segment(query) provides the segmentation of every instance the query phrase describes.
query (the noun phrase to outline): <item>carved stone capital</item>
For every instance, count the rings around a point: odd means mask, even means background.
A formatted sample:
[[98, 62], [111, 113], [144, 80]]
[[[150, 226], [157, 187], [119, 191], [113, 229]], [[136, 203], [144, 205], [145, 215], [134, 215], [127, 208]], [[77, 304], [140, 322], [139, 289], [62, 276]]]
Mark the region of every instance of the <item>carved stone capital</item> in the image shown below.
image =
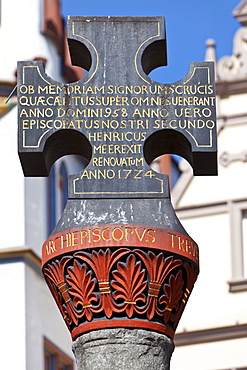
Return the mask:
[[[170, 229], [154, 226], [150, 220], [150, 226], [140, 225], [131, 223], [105, 224], [69, 228], [53, 234], [43, 245], [43, 273], [60, 311], [71, 333], [73, 340], [85, 333], [94, 330], [116, 327], [146, 329], [161, 333], [173, 338], [178, 323], [198, 274], [199, 255], [197, 245], [183, 230], [181, 225]], [[170, 225], [179, 222], [171, 219]], [[169, 210], [166, 204], [166, 216]], [[152, 213], [149, 208], [148, 214]]]

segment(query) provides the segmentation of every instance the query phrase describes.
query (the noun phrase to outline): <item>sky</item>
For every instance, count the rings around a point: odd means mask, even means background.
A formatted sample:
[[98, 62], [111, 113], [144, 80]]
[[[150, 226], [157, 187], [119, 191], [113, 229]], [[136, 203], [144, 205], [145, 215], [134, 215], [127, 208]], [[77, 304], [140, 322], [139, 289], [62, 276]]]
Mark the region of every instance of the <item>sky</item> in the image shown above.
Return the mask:
[[175, 0], [171, 1], [165, 0], [95, 0], [88, 1], [80, 0], [60, 0], [61, 4], [63, 17], [72, 16], [151, 16], [164, 16], [166, 25], [168, 63], [168, 67], [161, 67], [151, 72], [150, 77], [158, 82], [165, 83], [169, 83], [177, 81], [185, 75], [189, 68], [189, 63], [203, 61], [205, 57], [206, 48], [205, 43], [206, 39], [213, 38], [216, 42], [216, 49], [217, 59], [227, 55], [232, 55], [233, 41], [233, 37], [236, 31], [241, 26], [233, 16], [232, 11], [240, 4], [241, 0], [206, 0], [202, 1], [194, 0]]

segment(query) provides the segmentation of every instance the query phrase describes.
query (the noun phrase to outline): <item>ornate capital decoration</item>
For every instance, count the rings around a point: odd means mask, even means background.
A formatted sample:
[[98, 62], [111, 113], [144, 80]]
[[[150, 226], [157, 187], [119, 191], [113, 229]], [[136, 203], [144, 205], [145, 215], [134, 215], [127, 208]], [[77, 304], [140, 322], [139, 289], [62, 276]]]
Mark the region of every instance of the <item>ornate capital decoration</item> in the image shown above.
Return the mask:
[[155, 227], [146, 227], [132, 224], [124, 225], [102, 225], [65, 230], [50, 237], [43, 245], [43, 273], [60, 311], [71, 333], [73, 341], [82, 334], [93, 330], [105, 328], [124, 327], [147, 329], [165, 334], [173, 339], [175, 330], [197, 277], [198, 273], [198, 248], [194, 241], [186, 235], [173, 231]]

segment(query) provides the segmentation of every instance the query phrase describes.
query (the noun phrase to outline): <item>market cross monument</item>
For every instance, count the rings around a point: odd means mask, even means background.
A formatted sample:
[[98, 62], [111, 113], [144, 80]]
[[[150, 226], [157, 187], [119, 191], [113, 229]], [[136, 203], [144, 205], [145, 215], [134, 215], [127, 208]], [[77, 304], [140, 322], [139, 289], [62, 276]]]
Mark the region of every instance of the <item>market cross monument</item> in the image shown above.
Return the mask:
[[47, 176], [53, 163], [63, 155], [78, 154], [84, 157], [88, 164], [80, 173], [69, 176], [69, 199], [59, 222], [43, 246], [43, 273], [60, 311], [71, 333], [78, 369], [149, 369], [168, 369], [173, 346], [174, 333], [199, 271], [199, 256], [198, 247], [181, 225], [170, 202], [168, 176], [157, 173], [149, 165], [157, 157], [163, 154], [178, 154], [188, 160], [192, 167], [195, 175], [217, 175], [216, 121], [213, 64], [208, 62], [191, 63], [187, 75], [174, 84], [161, 84], [147, 77], [153, 69], [167, 64], [164, 20], [160, 17], [68, 17], [68, 39], [72, 62], [89, 71], [82, 80], [64, 85], [46, 75], [42, 62], [18, 62], [19, 154], [25, 176]]

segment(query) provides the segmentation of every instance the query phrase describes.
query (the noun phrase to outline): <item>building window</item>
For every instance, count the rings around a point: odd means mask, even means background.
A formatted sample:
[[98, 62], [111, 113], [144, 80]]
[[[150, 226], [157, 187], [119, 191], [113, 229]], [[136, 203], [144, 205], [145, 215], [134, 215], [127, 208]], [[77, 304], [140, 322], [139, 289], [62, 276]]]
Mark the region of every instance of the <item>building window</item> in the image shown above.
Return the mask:
[[53, 231], [66, 205], [68, 198], [68, 178], [70, 174], [75, 174], [81, 171], [85, 168], [88, 163], [88, 161], [78, 155], [68, 155], [64, 156], [56, 161], [51, 168], [49, 177], [48, 182], [48, 192], [47, 190], [48, 197], [48, 223], [47, 227], [48, 235]]
[[230, 225], [231, 235], [232, 269], [232, 277], [229, 283], [231, 293], [232, 292], [238, 292], [242, 291], [247, 290], [247, 200], [244, 201], [230, 202]]
[[50, 172], [48, 183], [48, 205], [49, 209], [48, 226], [48, 235], [52, 232], [66, 205], [68, 198], [68, 174], [65, 162], [64, 161], [60, 161], [53, 165]]
[[246, 278], [247, 280], [247, 209], [242, 212], [242, 237], [243, 255], [243, 272], [244, 278]]
[[176, 155], [172, 155], [171, 157], [172, 157], [171, 176], [171, 188], [175, 188], [174, 187], [178, 180], [181, 174], [181, 172], [179, 168], [179, 164], [182, 158], [181, 157]]
[[68, 175], [65, 163], [62, 160], [62, 162], [59, 169], [59, 184], [60, 202], [60, 211], [62, 214], [62, 212], [66, 205], [68, 198]]
[[60, 351], [59, 349], [46, 339], [44, 339], [44, 352], [45, 366], [45, 370], [73, 370], [73, 360]]
[[233, 367], [235, 368], [225, 369], [223, 370], [247, 370], [247, 367], [243, 367], [239, 368], [240, 367]]
[[48, 210], [49, 208], [48, 217], [48, 235], [50, 234], [55, 227], [56, 225], [56, 183], [55, 168], [56, 167], [52, 166], [50, 172], [48, 182]]
[[151, 163], [151, 168], [155, 171], [162, 174], [166, 174], [169, 176], [169, 180], [171, 189], [174, 188], [175, 185], [178, 180], [180, 175], [181, 175], [181, 172], [179, 168], [179, 162], [181, 161], [181, 157], [177, 155], [170, 154], [166, 154], [158, 157]]

